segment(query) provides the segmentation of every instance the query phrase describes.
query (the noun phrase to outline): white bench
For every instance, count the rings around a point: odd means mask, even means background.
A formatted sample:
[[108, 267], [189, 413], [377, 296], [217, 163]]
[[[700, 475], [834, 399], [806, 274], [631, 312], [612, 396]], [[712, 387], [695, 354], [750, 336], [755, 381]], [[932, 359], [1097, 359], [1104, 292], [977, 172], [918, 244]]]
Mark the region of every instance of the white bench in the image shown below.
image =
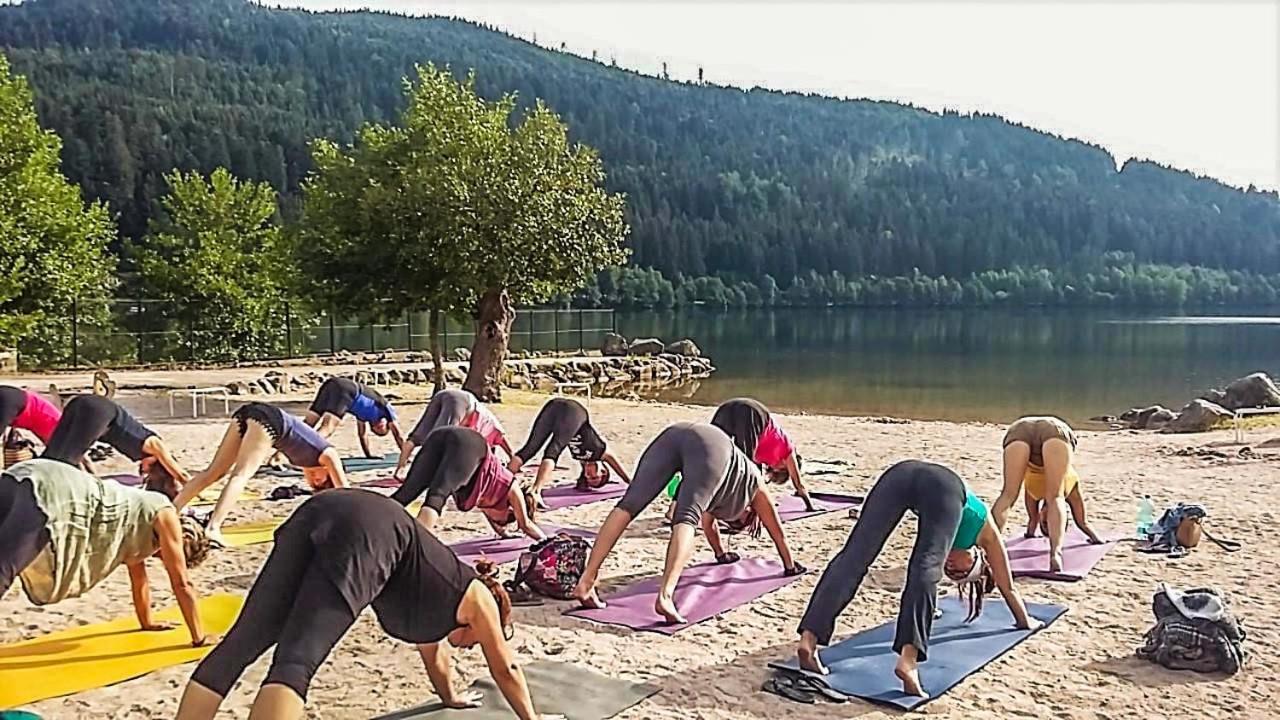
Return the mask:
[[589, 405], [592, 398], [592, 384], [583, 382], [557, 382], [555, 385], [555, 394], [560, 395], [566, 395], [565, 390], [581, 390], [585, 391], [585, 396]]
[[1233, 423], [1236, 443], [1244, 444], [1245, 430], [1241, 423], [1245, 416], [1253, 415], [1274, 414], [1280, 413], [1280, 407], [1270, 407], [1243, 408], [1233, 411], [1234, 418]]
[[202, 404], [207, 415], [207, 402], [209, 396], [221, 397], [224, 404], [224, 415], [229, 414], [230, 393], [228, 388], [223, 386], [215, 386], [198, 388], [194, 387], [172, 389], [168, 393], [170, 416], [175, 416], [175, 398], [184, 395], [190, 395], [192, 404], [192, 418], [198, 418], [198, 408]]

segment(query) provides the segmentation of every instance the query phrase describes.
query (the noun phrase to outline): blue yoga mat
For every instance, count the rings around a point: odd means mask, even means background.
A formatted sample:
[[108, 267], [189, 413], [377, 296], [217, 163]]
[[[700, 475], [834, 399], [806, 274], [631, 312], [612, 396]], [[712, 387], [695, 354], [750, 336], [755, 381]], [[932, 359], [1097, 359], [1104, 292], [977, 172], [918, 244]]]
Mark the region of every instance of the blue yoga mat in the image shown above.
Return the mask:
[[[390, 453], [380, 458], [348, 457], [343, 459], [343, 465], [346, 472], [353, 473], [394, 468], [398, 461], [399, 453]], [[278, 478], [301, 477], [302, 473], [299, 469], [291, 467], [279, 469], [267, 467], [262, 467], [258, 474]]]
[[[944, 614], [934, 622], [931, 634], [928, 661], [920, 665], [921, 684], [930, 697], [909, 696], [902, 692], [901, 683], [893, 672], [898, 657], [892, 648], [895, 624], [891, 622], [857, 634], [829, 647], [820, 649], [820, 658], [832, 673], [824, 679], [837, 691], [871, 701], [911, 710], [942, 695], [967, 677], [1010, 650], [1033, 633], [1014, 627], [1012, 615], [1002, 599], [988, 598], [981, 617], [966, 626], [967, 606], [952, 594], [938, 603]], [[1029, 603], [1028, 610], [1032, 616], [1048, 625], [1067, 611], [1064, 606]], [[787, 661], [770, 663], [770, 668], [795, 670], [798, 666], [793, 658]]]

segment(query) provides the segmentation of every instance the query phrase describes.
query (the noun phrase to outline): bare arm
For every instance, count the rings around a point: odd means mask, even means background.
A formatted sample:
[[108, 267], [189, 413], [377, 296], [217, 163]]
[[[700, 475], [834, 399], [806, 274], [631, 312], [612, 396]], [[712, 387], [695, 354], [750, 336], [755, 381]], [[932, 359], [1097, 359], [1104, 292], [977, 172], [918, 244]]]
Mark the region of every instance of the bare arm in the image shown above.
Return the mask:
[[428, 505], [424, 504], [417, 515], [417, 520], [429, 531], [434, 533], [434, 528], [438, 522], [440, 516], [439, 512], [435, 510]]
[[368, 424], [361, 420], [357, 420], [357, 428], [358, 440], [365, 458], [376, 458], [370, 451], [367, 436]]
[[614, 455], [607, 451], [601, 456], [601, 460], [605, 462], [618, 476], [625, 484], [631, 484], [631, 479], [629, 475]]
[[508, 456], [509, 460], [514, 457], [514, 451], [510, 445], [505, 433], [499, 433], [497, 446], [503, 449], [504, 453]]
[[389, 421], [388, 426], [398, 449], [403, 451], [406, 441], [396, 421]]
[[781, 527], [781, 522], [770, 497], [763, 489], [758, 489], [752, 500], [752, 507], [756, 512], [761, 522], [774, 544], [787, 571], [791, 572], [799, 566], [794, 562]]
[[328, 475], [332, 482], [334, 488], [347, 488], [349, 484], [345, 473], [345, 469], [336, 451], [331, 448], [320, 455], [319, 459], [322, 466], [326, 468]]
[[463, 607], [459, 607], [459, 620], [470, 626], [482, 650], [491, 676], [519, 720], [539, 720], [522, 671], [516, 662], [515, 656], [504, 637], [496, 604], [486, 588], [479, 581], [473, 581], [464, 597]]
[[1088, 525], [1086, 518], [1083, 498], [1078, 482], [1076, 486], [1068, 496], [1067, 494], [1066, 501], [1070, 510], [1074, 524], [1087, 536], [1092, 544], [1102, 544], [1102, 541]]
[[701, 526], [709, 544], [716, 558], [718, 559], [726, 554], [716, 521], [714, 517], [708, 513], [704, 512], [701, 517]]
[[795, 489], [795, 494], [803, 499], [808, 510], [814, 510], [813, 504], [808, 491], [803, 482], [799, 466], [796, 460], [796, 456], [793, 451], [786, 459], [786, 465], [790, 478]]
[[191, 477], [178, 463], [158, 436], [152, 435], [143, 442], [143, 450], [148, 454], [154, 456], [169, 473], [182, 484], [190, 482]]
[[1014, 587], [1008, 555], [1003, 541], [992, 519], [988, 517], [985, 525], [978, 535], [978, 543], [985, 552], [992, 571], [994, 582], [1012, 612], [1017, 626], [1023, 629], [1033, 629], [1032, 620], [1020, 595]]
[[517, 525], [527, 536], [535, 540], [543, 540], [546, 536], [540, 527], [530, 519], [524, 495], [521, 489], [513, 482], [508, 494], [508, 501], [513, 511]]
[[404, 470], [413, 451], [417, 446], [412, 439], [406, 439], [401, 445], [401, 451], [393, 475], [395, 479], [403, 480], [404, 474]]
[[191, 635], [193, 647], [204, 645], [209, 639], [204, 632], [199, 614], [198, 599], [187, 570], [178, 513], [174, 510], [166, 509], [159, 514], [154, 525], [159, 542], [159, 552], [170, 581], [171, 586]]
[[418, 650], [433, 689], [446, 707], [456, 708], [464, 706], [464, 700], [457, 695], [452, 687], [451, 672], [451, 657], [449, 645], [443, 643], [418, 645]]
[[127, 565], [135, 614], [142, 630], [158, 630], [169, 629], [168, 625], [159, 625], [153, 621], [151, 610], [151, 600], [148, 579], [144, 561], [141, 561]]

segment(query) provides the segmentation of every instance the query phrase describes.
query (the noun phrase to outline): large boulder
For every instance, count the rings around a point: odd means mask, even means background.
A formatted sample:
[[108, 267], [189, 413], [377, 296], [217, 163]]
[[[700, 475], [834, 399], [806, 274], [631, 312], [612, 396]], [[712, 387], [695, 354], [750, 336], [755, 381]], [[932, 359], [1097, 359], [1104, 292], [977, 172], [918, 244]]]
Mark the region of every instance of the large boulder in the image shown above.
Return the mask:
[[637, 338], [631, 342], [628, 348], [629, 355], [647, 356], [660, 354], [665, 350], [665, 346], [660, 339], [653, 338]]
[[666, 346], [665, 351], [667, 353], [685, 357], [700, 357], [701, 353], [699, 347], [690, 339], [686, 338], [672, 343]]
[[1177, 413], [1160, 405], [1154, 405], [1149, 407], [1138, 409], [1126, 413], [1121, 417], [1134, 429], [1147, 429], [1154, 430], [1162, 428], [1177, 417]]
[[453, 352], [454, 359], [459, 362], [469, 362], [471, 359], [471, 351], [466, 348], [456, 348]]
[[1227, 409], [1203, 399], [1196, 399], [1187, 404], [1173, 421], [1166, 425], [1161, 432], [1168, 433], [1185, 433], [1204, 432], [1210, 430], [1223, 421], [1233, 417], [1233, 413]]
[[229, 394], [239, 396], [249, 395], [252, 392], [249, 383], [242, 381], [234, 381], [227, 384]]
[[606, 334], [601, 349], [602, 355], [612, 357], [628, 355], [628, 342], [624, 336], [611, 332]]
[[1266, 373], [1258, 372], [1233, 381], [1223, 391], [1224, 398], [1219, 404], [1230, 410], [1245, 408], [1280, 406], [1280, 389]]

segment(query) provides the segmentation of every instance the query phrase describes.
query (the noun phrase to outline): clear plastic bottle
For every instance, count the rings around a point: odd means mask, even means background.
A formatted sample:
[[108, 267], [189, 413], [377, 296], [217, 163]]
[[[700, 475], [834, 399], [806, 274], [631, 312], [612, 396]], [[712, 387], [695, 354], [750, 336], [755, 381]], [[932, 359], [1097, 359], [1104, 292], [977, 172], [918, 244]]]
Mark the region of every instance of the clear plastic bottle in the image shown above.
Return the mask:
[[1147, 539], [1155, 521], [1155, 507], [1154, 503], [1149, 495], [1144, 495], [1139, 504], [1136, 522], [1136, 534], [1139, 539]]

